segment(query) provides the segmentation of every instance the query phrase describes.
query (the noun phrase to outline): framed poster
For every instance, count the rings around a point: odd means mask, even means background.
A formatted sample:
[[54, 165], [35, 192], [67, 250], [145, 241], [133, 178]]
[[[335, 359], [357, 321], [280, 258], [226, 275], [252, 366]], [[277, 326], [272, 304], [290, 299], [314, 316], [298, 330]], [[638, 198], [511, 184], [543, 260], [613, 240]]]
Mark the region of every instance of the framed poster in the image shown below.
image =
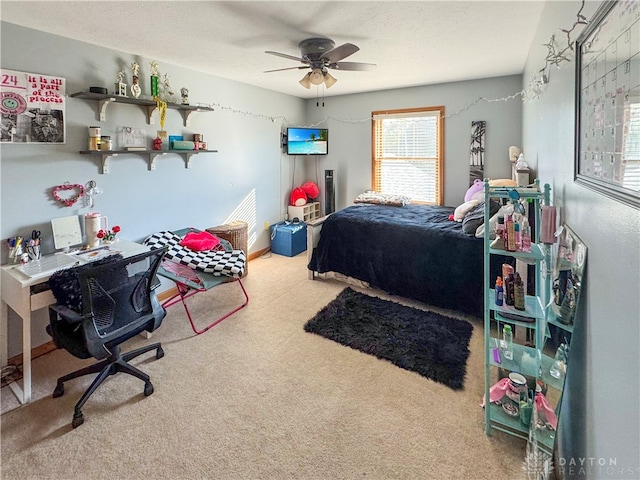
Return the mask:
[[602, 4], [576, 42], [576, 94], [575, 181], [600, 193], [640, 209], [640, 3], [621, 0], [602, 2]]
[[61, 144], [65, 143], [65, 78], [49, 76], [40, 74], [0, 69], [0, 142], [7, 143], [38, 143]]
[[483, 180], [484, 178], [484, 159], [485, 145], [486, 121], [472, 121], [471, 126], [470, 160], [470, 174], [469, 185], [472, 185], [476, 179]]

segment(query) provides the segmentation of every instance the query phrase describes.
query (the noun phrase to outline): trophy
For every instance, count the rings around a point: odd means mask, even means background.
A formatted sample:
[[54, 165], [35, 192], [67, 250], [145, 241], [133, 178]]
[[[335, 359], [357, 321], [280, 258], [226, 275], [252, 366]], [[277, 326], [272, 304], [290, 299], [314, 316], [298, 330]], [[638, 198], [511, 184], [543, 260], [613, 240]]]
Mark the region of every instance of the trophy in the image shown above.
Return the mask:
[[125, 74], [124, 71], [121, 71], [117, 73], [117, 81], [115, 84], [115, 95], [122, 96], [127, 96], [126, 84], [124, 83], [123, 82]]
[[150, 81], [151, 89], [151, 93], [152, 97], [157, 97], [158, 95], [158, 65], [155, 61], [151, 61], [153, 62], [150, 62], [151, 70]]
[[135, 98], [139, 97], [141, 93], [141, 88], [139, 84], [139, 79], [138, 75], [139, 71], [139, 65], [135, 62], [131, 64], [132, 73], [133, 73], [131, 89], [132, 96]]

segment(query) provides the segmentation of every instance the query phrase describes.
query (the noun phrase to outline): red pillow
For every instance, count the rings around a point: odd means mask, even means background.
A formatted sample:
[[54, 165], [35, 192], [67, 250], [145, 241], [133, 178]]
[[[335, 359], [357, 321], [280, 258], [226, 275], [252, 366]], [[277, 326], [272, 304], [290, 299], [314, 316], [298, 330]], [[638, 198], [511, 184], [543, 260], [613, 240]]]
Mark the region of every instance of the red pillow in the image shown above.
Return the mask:
[[180, 245], [188, 248], [194, 251], [204, 251], [213, 249], [219, 245], [220, 241], [217, 237], [206, 231], [200, 232], [191, 232], [187, 233], [180, 243]]

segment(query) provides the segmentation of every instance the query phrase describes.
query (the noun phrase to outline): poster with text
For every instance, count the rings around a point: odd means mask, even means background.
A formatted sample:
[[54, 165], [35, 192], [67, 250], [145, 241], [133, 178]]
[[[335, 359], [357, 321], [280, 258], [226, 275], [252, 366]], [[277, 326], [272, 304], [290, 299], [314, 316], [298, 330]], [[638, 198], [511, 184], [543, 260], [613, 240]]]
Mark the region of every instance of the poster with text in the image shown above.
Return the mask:
[[61, 144], [65, 143], [65, 79], [41, 74], [24, 72], [2, 69], [0, 73], [0, 114], [1, 118], [0, 135], [0, 142], [7, 143], [38, 143]]

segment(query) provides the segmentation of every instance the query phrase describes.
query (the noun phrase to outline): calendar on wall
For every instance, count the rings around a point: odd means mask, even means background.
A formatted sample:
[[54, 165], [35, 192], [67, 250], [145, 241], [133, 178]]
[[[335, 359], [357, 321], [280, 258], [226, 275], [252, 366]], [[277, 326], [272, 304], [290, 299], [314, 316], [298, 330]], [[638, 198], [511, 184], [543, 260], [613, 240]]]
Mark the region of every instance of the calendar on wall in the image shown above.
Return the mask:
[[640, 3], [636, 1], [620, 0], [609, 2], [604, 2], [576, 42], [576, 182], [636, 207], [640, 209]]
[[0, 69], [0, 141], [4, 143], [39, 143], [60, 144], [65, 143], [65, 78], [32, 73]]

